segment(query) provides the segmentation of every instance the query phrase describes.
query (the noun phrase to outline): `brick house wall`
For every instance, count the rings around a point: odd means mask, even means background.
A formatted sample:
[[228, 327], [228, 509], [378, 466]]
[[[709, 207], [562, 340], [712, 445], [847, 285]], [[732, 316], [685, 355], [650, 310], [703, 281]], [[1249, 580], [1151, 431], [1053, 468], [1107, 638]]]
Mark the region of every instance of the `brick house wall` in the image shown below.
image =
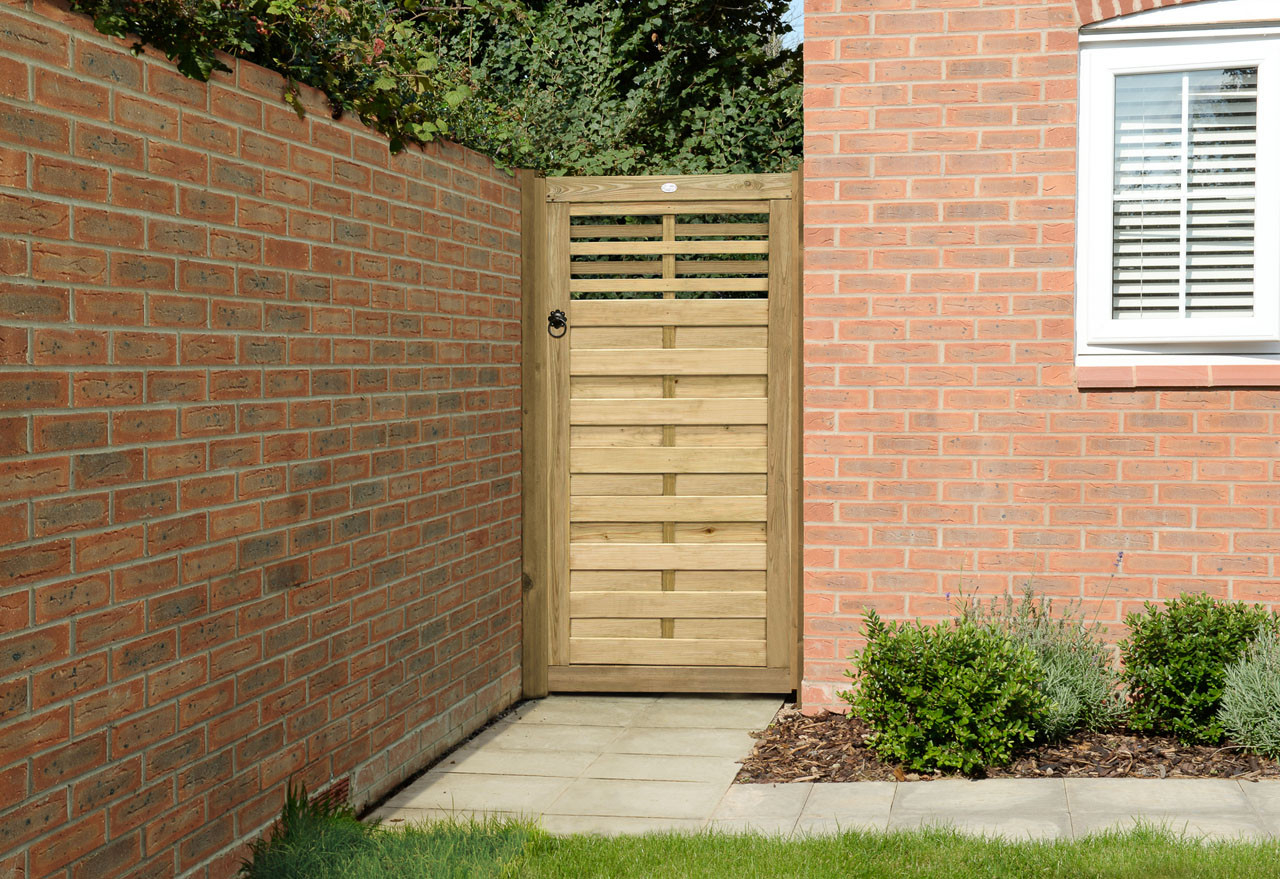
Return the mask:
[[448, 144], [391, 157], [384, 140], [351, 120], [333, 121], [322, 98], [307, 92], [305, 120], [281, 102], [282, 79], [248, 63], [203, 85], [183, 78], [159, 55], [138, 56], [55, 3], [9, 0], [0, 7], [0, 766], [0, 877], [230, 876], [244, 841], [276, 815], [291, 777], [313, 790], [347, 779], [357, 805], [380, 796], [519, 696], [519, 194], [513, 178], [479, 155]]
[[1117, 637], [1123, 615], [1151, 601], [1194, 590], [1234, 599], [1280, 604], [1280, 489], [1280, 381], [1244, 370], [1221, 382], [1206, 369], [1094, 378], [1083, 387], [1074, 365], [1074, 281], [1077, 34], [1084, 23], [1173, 3], [1144, 0], [805, 0], [806, 208], [805, 432], [806, 458], [805, 703], [834, 707], [868, 606], [891, 618], [944, 618], [961, 592], [999, 593], [1029, 582], [1049, 595], [1079, 598]]

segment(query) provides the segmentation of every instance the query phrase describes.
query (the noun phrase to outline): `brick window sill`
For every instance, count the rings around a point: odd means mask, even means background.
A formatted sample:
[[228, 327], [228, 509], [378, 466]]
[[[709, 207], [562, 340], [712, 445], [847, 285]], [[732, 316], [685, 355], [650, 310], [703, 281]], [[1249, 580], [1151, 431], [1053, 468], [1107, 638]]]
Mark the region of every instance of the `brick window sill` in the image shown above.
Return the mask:
[[1094, 366], [1077, 366], [1076, 371], [1076, 384], [1079, 389], [1120, 389], [1153, 388], [1280, 387], [1280, 363], [1272, 364], [1170, 365]]

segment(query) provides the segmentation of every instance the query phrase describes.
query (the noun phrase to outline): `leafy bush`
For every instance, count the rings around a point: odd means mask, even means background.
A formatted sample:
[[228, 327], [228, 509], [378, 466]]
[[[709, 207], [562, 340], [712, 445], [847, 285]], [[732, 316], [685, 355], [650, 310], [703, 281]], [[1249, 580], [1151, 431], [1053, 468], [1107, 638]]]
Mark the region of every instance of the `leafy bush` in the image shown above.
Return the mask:
[[457, 59], [478, 99], [461, 106], [452, 117], [457, 139], [511, 166], [532, 167], [554, 174], [607, 174], [788, 171], [798, 165], [802, 153], [801, 60], [799, 50], [780, 48], [776, 36], [790, 29], [782, 22], [783, 0], [745, 0], [731, 4], [707, 0], [523, 0], [492, 14], [443, 19], [432, 27], [442, 58]]
[[224, 67], [218, 53], [241, 57], [283, 74], [289, 84], [285, 97], [302, 113], [294, 82], [323, 90], [337, 114], [349, 111], [389, 138], [392, 151], [445, 134], [512, 167], [525, 167], [553, 174], [759, 172], [788, 170], [798, 166], [802, 153], [802, 74], [799, 50], [780, 46], [787, 0], [743, 0], [733, 5], [707, 0], [463, 0], [161, 0], [69, 0], [73, 9], [91, 15], [100, 31], [158, 47], [188, 76], [202, 80]]
[[1019, 600], [1010, 595], [993, 600], [988, 604], [972, 601], [963, 610], [978, 626], [1002, 632], [1034, 653], [1039, 672], [1038, 687], [1047, 699], [1047, 706], [1039, 718], [1038, 733], [1050, 740], [1059, 740], [1075, 732], [1108, 729], [1118, 724], [1126, 712], [1127, 706], [1110, 652], [1100, 638], [1098, 624], [1087, 624], [1082, 618], [1079, 602], [1068, 602], [1055, 616], [1052, 598], [1038, 595], [1028, 586]]
[[1273, 626], [1264, 626], [1259, 631], [1257, 638], [1241, 658], [1226, 670], [1218, 720], [1233, 741], [1265, 756], [1280, 759], [1280, 635]]
[[1035, 688], [1039, 675], [1033, 652], [997, 629], [980, 627], [967, 618], [930, 627], [915, 623], [884, 623], [873, 610], [866, 615], [867, 646], [856, 660], [856, 670], [845, 673], [859, 682], [857, 690], [840, 694], [875, 732], [869, 745], [883, 758], [897, 761], [914, 770], [950, 770], [972, 775], [991, 765], [1007, 765], [1018, 747], [1034, 740], [1048, 702]]
[[1244, 654], [1262, 626], [1276, 627], [1276, 617], [1260, 606], [1218, 600], [1205, 594], [1179, 597], [1162, 607], [1147, 603], [1145, 613], [1130, 614], [1125, 620], [1132, 633], [1120, 646], [1124, 663], [1123, 679], [1128, 686], [1132, 703], [1130, 725], [1136, 730], [1172, 733], [1185, 743], [1218, 743], [1224, 736], [1224, 726], [1218, 714], [1228, 667]]
[[[469, 89], [443, 70], [431, 45], [421, 39], [418, 22], [427, 12], [414, 12], [420, 3], [381, 0], [168, 0], [71, 0], [71, 8], [92, 16], [99, 31], [121, 37], [132, 35], [164, 52], [186, 76], [206, 81], [213, 71], [228, 69], [218, 58], [219, 52], [242, 57], [283, 74], [288, 81], [310, 85], [326, 93], [336, 115], [348, 111], [356, 113], [365, 124], [389, 137], [393, 151], [412, 141], [427, 142], [447, 129], [446, 116], [469, 96]], [[294, 88], [285, 97], [302, 113]]]

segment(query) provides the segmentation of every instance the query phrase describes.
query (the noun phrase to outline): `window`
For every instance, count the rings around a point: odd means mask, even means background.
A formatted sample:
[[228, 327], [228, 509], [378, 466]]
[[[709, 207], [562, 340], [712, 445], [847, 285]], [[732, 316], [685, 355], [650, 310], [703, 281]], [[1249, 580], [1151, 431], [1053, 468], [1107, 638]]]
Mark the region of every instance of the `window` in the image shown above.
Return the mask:
[[1079, 212], [1077, 239], [1077, 363], [1197, 363], [1280, 360], [1280, 21], [1275, 0], [1216, 0], [1201, 2], [1130, 16], [1086, 28], [1081, 34]]

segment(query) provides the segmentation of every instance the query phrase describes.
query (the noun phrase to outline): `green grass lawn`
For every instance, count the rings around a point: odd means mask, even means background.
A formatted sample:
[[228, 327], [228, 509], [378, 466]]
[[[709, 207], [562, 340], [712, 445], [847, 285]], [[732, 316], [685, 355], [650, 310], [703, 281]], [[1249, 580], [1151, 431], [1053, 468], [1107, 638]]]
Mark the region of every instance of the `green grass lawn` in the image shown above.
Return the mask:
[[851, 832], [831, 837], [785, 838], [712, 834], [606, 838], [582, 836], [558, 838], [519, 823], [438, 824], [406, 829], [370, 828], [346, 817], [303, 821], [259, 847], [253, 863], [245, 869], [249, 879], [523, 879], [527, 877], [578, 877], [743, 879], [785, 877], [851, 877], [858, 879], [1023, 879], [1030, 876], [1057, 879], [1211, 879], [1280, 879], [1280, 843], [1206, 843], [1146, 829], [1071, 842], [1005, 842], [979, 839], [939, 830], [881, 834]]

